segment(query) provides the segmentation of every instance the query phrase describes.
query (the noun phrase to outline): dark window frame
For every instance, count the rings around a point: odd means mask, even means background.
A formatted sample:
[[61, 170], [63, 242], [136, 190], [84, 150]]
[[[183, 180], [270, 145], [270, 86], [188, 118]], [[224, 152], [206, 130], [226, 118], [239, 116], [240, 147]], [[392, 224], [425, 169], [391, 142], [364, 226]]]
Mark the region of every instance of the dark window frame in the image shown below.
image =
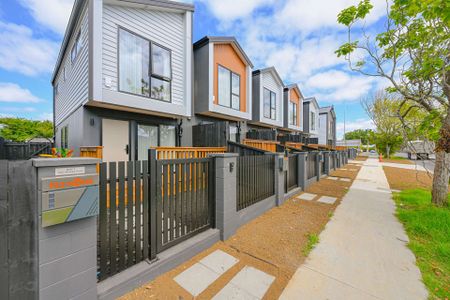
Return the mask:
[[[127, 94], [146, 98], [159, 101], [166, 103], [172, 103], [173, 99], [172, 86], [173, 75], [172, 56], [172, 51], [170, 48], [166, 47], [128, 29], [119, 25], [117, 35], [117, 75], [118, 81], [117, 88], [119, 92]], [[149, 78], [149, 95], [144, 95], [121, 90], [120, 81], [121, 74], [120, 69], [120, 34], [121, 30], [125, 31], [148, 42], [149, 44], [149, 68], [148, 72]], [[169, 52], [170, 73], [170, 77], [166, 77], [153, 72], [153, 68], [152, 47], [154, 45]], [[169, 100], [165, 100], [156, 98], [153, 98], [151, 94], [152, 78], [164, 81], [169, 83]]]
[[290, 104], [291, 104], [289, 109], [292, 114], [292, 123], [289, 125], [297, 126], [297, 115], [298, 117], [297, 105], [296, 103], [291, 101]]
[[61, 138], [60, 136], [61, 148], [66, 149], [67, 149], [69, 144], [68, 143], [68, 125], [64, 125], [60, 130]]
[[80, 29], [77, 34], [73, 45], [71, 51], [71, 64], [74, 65], [81, 51], [81, 29]]
[[[230, 108], [239, 112], [241, 107], [240, 103], [241, 97], [240, 93], [241, 91], [241, 75], [227, 68], [220, 64], [218, 64], [217, 69], [218, 70], [217, 77], [217, 104], [224, 107]], [[229, 72], [230, 76], [230, 91], [229, 106], [220, 103], [219, 95], [220, 93], [220, 82], [219, 77], [220, 71], [219, 73], [220, 68], [221, 68]], [[236, 75], [239, 79], [239, 94], [237, 94], [233, 93], [233, 75]], [[233, 96], [237, 96], [239, 99], [239, 105], [237, 108], [233, 107], [232, 102]]]
[[[263, 95], [263, 114], [265, 118], [273, 120], [276, 120], [276, 99], [277, 94], [271, 90], [265, 87], [264, 86]], [[264, 91], [265, 90], [269, 92], [269, 117], [266, 113], [265, 107], [266, 103], [264, 97], [265, 94]], [[273, 94], [275, 98], [273, 102], [272, 100], [272, 96]]]

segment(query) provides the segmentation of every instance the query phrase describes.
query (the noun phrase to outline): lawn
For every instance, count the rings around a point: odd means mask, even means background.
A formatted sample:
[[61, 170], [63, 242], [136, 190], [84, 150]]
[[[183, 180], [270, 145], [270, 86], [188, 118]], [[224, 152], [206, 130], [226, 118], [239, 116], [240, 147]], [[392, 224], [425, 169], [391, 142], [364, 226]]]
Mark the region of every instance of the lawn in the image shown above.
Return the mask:
[[445, 207], [439, 208], [431, 204], [431, 192], [419, 189], [407, 190], [395, 194], [394, 198], [397, 205], [397, 216], [404, 226], [410, 239], [408, 246], [414, 253], [416, 257], [418, 266], [422, 273], [423, 280], [429, 291], [430, 295], [430, 299], [448, 299], [450, 295], [450, 193], [449, 195], [449, 201]]

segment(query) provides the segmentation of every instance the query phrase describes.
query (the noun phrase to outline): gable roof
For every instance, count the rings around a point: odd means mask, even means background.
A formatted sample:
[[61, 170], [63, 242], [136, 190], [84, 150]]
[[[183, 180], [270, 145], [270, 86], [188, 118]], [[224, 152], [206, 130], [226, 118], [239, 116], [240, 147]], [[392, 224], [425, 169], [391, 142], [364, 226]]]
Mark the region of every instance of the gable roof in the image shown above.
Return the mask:
[[294, 89], [297, 91], [300, 96], [301, 100], [305, 98], [304, 97], [298, 85], [299, 84], [292, 84], [285, 86], [285, 90], [289, 90]]
[[[65, 33], [52, 76], [51, 82], [54, 82], [61, 64], [63, 60], [65, 54], [70, 40], [76, 27], [77, 22], [80, 17], [85, 3], [89, 1], [86, 0], [75, 0]], [[115, 0], [118, 2], [125, 4], [129, 3], [146, 5], [150, 6], [163, 8], [170, 9], [178, 9], [188, 11], [194, 11], [194, 5], [175, 1], [167, 0]]]
[[269, 73], [273, 74], [275, 78], [280, 82], [278, 83], [284, 87], [284, 85], [283, 81], [280, 76], [278, 72], [276, 71], [275, 67], [271, 66], [273, 67], [268, 67], [266, 68], [253, 71], [253, 75], [258, 75], [262, 73]]
[[310, 102], [315, 104], [315, 105], [320, 111], [320, 107], [315, 97], [309, 97], [305, 99], [304, 98], [304, 102], [309, 103], [310, 103]]
[[245, 52], [235, 37], [227, 36], [206, 36], [195, 42], [193, 46], [195, 50], [200, 48], [210, 43], [227, 44], [232, 44], [239, 52], [242, 58], [246, 63], [248, 65], [253, 69], [253, 65], [250, 59]]
[[334, 107], [332, 106], [328, 106], [324, 107], [321, 107], [319, 111], [319, 114], [326, 114], [331, 113], [334, 118], [336, 118], [335, 111], [334, 112]]

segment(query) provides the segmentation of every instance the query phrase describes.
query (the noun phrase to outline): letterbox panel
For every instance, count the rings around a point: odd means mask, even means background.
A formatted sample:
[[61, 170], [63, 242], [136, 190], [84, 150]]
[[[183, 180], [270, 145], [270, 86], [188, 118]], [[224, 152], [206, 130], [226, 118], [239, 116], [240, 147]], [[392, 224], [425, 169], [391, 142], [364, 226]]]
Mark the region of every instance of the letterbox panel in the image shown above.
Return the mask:
[[82, 188], [43, 192], [42, 195], [42, 227], [45, 227], [72, 221], [98, 215], [99, 190], [98, 186], [89, 186]]

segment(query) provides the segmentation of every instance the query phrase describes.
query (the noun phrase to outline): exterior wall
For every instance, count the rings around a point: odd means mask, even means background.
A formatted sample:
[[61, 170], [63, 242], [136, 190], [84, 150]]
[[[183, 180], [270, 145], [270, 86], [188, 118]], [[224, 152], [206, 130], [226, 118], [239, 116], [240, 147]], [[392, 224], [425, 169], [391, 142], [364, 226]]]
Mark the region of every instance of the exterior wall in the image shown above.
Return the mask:
[[303, 131], [306, 133], [310, 133], [310, 102], [304, 102], [303, 105]]
[[[303, 129], [303, 122], [302, 118], [303, 116], [303, 106], [301, 96], [292, 88], [290, 89], [285, 89], [284, 94], [284, 128], [290, 130], [298, 131], [302, 131]], [[289, 124], [289, 103], [292, 103], [290, 102], [296, 103], [297, 107], [297, 122], [298, 126], [296, 126]]]
[[[259, 123], [259, 125], [273, 127], [283, 127], [283, 109], [284, 105], [283, 92], [284, 88], [281, 82], [281, 85], [271, 71], [263, 72], [254, 76], [253, 77], [253, 92], [252, 90], [253, 98], [253, 121]], [[275, 93], [276, 93], [276, 120], [264, 117], [264, 88], [266, 88]]]
[[319, 144], [326, 145], [327, 143], [328, 122], [328, 114], [326, 113], [322, 113], [319, 117], [319, 140]]
[[66, 118], [55, 127], [55, 147], [61, 147], [61, 129], [66, 126], [68, 126], [68, 148], [74, 150], [74, 156], [79, 156], [79, 150], [80, 146], [96, 146], [101, 144], [84, 144], [88, 141], [85, 137], [84, 133], [90, 131], [85, 131], [84, 127], [85, 123], [84, 115], [85, 109], [84, 107], [79, 107], [74, 111]]
[[247, 69], [245, 64], [230, 44], [214, 44], [214, 61], [213, 68], [214, 80], [213, 84], [214, 92], [214, 104], [219, 104], [218, 89], [218, 66], [220, 65], [232, 71], [240, 76], [240, 112], [247, 112], [247, 73]]
[[[57, 74], [53, 86], [58, 85], [58, 94], [54, 96], [54, 105], [55, 125], [57, 126], [74, 111], [88, 100], [89, 68], [89, 37], [88, 22], [89, 12], [87, 5], [83, 8], [83, 12], [79, 22], [76, 26]], [[80, 39], [81, 43], [81, 51], [72, 65], [71, 59], [71, 51], [78, 33], [81, 28], [81, 35]], [[66, 72], [66, 79], [64, 82], [64, 68]]]
[[[216, 59], [215, 48], [215, 43], [208, 43], [199, 48], [195, 49], [194, 54], [194, 113], [225, 120], [242, 121], [251, 119], [252, 113], [252, 92], [251, 67], [245, 65], [232, 46], [228, 44], [219, 46], [229, 46], [227, 47], [219, 47], [218, 53], [222, 56], [224, 52], [224, 57]], [[218, 99], [217, 94], [217, 62], [237, 73], [241, 74], [241, 96], [240, 111], [217, 104]], [[231, 64], [227, 61], [230, 59], [233, 60]], [[238, 70], [233, 65], [239, 66]], [[245, 105], [241, 102], [245, 100]], [[228, 52], [233, 51], [233, 53]]]
[[[155, 9], [147, 9], [104, 4], [103, 9], [103, 72], [103, 102], [112, 104], [132, 107], [169, 115], [174, 115], [191, 117], [191, 94], [192, 32], [192, 12], [172, 12]], [[149, 98], [118, 92], [118, 33], [119, 27], [124, 28], [132, 32], [171, 50], [172, 70], [172, 80], [171, 84], [172, 94], [172, 102], [170, 103]]]
[[[316, 106], [314, 101], [311, 101], [309, 105], [308, 120], [309, 132], [313, 137], [317, 137], [319, 133], [319, 112], [320, 114], [319, 108], [320, 107]], [[311, 112], [314, 112], [315, 114], [315, 128], [316, 129], [312, 130], [312, 125]]]

